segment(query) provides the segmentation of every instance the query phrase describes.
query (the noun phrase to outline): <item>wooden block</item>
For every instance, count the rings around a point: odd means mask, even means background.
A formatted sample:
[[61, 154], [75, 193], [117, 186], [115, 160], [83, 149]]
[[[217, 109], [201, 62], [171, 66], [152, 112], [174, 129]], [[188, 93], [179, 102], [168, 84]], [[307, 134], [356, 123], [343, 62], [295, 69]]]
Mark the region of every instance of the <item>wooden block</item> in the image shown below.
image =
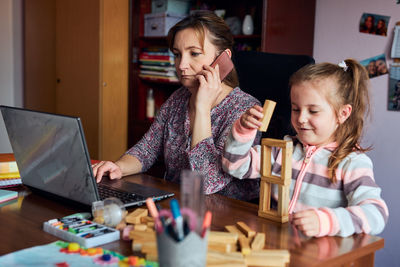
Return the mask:
[[145, 224], [135, 224], [134, 226], [134, 230], [137, 231], [145, 231], [147, 229], [147, 225]]
[[155, 223], [153, 222], [147, 222], [147, 227], [150, 228], [154, 228]]
[[141, 217], [140, 221], [142, 224], [146, 224], [150, 222], [154, 222], [154, 218], [153, 218], [149, 216], [144, 216], [146, 217]]
[[155, 232], [139, 231], [134, 231], [136, 230], [129, 232], [129, 238], [134, 240], [138, 239], [136, 240], [154, 241], [156, 240], [156, 236]]
[[290, 198], [290, 190], [289, 186], [279, 186], [278, 189], [278, 214], [282, 216], [287, 216], [289, 215], [288, 210]]
[[286, 265], [290, 260], [290, 255], [289, 251], [285, 250], [262, 250], [260, 251], [253, 251], [249, 254], [245, 256], [245, 261], [247, 266], [280, 266], [285, 267]]
[[263, 108], [263, 113], [264, 115], [261, 121], [262, 123], [262, 124], [259, 129], [261, 131], [265, 132], [267, 129], [273, 112], [276, 105], [276, 102], [269, 100], [265, 100]]
[[270, 210], [271, 204], [271, 184], [266, 182], [261, 182], [260, 185], [260, 191], [259, 206], [259, 210], [262, 211], [266, 211]]
[[[258, 214], [261, 217], [267, 218], [279, 222], [284, 223], [288, 221], [289, 192], [289, 188], [291, 183], [292, 170], [291, 161], [293, 146], [291, 141], [282, 140], [267, 138], [263, 138], [261, 144], [261, 160], [262, 158], [261, 167], [260, 198], [260, 202]], [[281, 148], [282, 159], [281, 176], [272, 175], [271, 170], [271, 147], [277, 147]], [[278, 185], [278, 209], [275, 211], [270, 208], [271, 187], [272, 183]]]
[[127, 215], [125, 219], [126, 222], [132, 224], [140, 224], [141, 220], [141, 217], [148, 216], [148, 210], [146, 209], [141, 208], [137, 208], [137, 209]]
[[227, 243], [236, 243], [238, 239], [238, 235], [237, 233], [233, 233], [216, 231], [210, 231], [208, 237], [208, 242]]
[[157, 243], [155, 242], [145, 242], [143, 243], [142, 244], [142, 250], [141, 248], [142, 253], [146, 253], [157, 254]]
[[158, 254], [145, 253], [147, 254], [145, 256], [146, 260], [151, 261], [157, 262], [158, 260]]
[[280, 216], [276, 210], [263, 211], [259, 210], [258, 212], [258, 216], [261, 217], [271, 220], [276, 222], [285, 223], [289, 221], [289, 217], [288, 215], [284, 215]]
[[251, 249], [254, 250], [260, 250], [264, 248], [265, 244], [265, 233], [257, 233], [253, 240], [251, 244]]
[[291, 259], [290, 258], [290, 253], [288, 250], [284, 249], [265, 249], [257, 251], [252, 251], [252, 253], [250, 254], [265, 257], [276, 256], [280, 256], [287, 260]]
[[227, 253], [236, 251], [236, 243], [231, 243], [213, 242], [208, 242], [208, 250], [211, 251], [216, 251], [224, 253]]
[[142, 248], [142, 243], [137, 241], [138, 240], [133, 240], [132, 243], [132, 250], [135, 252], [140, 252]]
[[122, 230], [128, 225], [126, 224], [125, 220], [123, 220], [119, 223], [118, 223], [116, 227], [115, 226], [116, 229], [121, 231]]
[[240, 229], [247, 237], [251, 238], [255, 236], [256, 232], [253, 230], [243, 222], [237, 222], [236, 224], [239, 230]]
[[250, 246], [250, 242], [249, 238], [244, 237], [246, 236], [242, 236], [240, 237], [239, 238], [239, 243], [241, 251], [243, 255], [247, 255], [250, 254], [251, 251]]
[[208, 251], [207, 254], [207, 258], [206, 263], [207, 267], [245, 267], [245, 261], [243, 256], [240, 252], [224, 253], [213, 251]]
[[233, 233], [237, 233], [239, 237], [242, 236], [244, 236], [244, 233], [239, 230], [235, 225], [226, 225], [225, 228], [228, 232]]

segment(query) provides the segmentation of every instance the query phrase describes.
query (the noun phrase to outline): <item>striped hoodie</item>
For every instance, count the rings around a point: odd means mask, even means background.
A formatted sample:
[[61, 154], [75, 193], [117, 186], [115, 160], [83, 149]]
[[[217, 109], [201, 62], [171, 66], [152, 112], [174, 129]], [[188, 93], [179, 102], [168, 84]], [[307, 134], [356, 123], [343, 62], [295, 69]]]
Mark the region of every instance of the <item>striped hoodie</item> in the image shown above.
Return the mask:
[[[337, 182], [333, 184], [328, 175], [328, 160], [331, 154], [337, 146], [335, 142], [323, 147], [305, 146], [295, 137], [286, 136], [284, 140], [293, 140], [292, 169], [292, 182], [290, 186], [290, 194], [289, 213], [309, 209], [313, 209], [317, 212], [320, 223], [320, 230], [318, 236], [332, 236], [336, 235], [344, 237], [357, 233], [366, 233], [374, 235], [381, 233], [388, 219], [388, 208], [380, 195], [382, 191], [374, 181], [372, 160], [364, 153], [352, 152], [339, 164], [336, 172]], [[237, 119], [226, 141], [224, 152], [222, 156], [223, 169], [232, 176], [241, 179], [260, 177], [260, 162], [261, 156], [260, 145], [252, 146], [257, 129], [250, 130], [242, 127]], [[273, 146], [271, 154], [272, 174], [280, 176], [281, 168], [281, 149]], [[273, 187], [272, 195], [277, 199], [277, 187]]]

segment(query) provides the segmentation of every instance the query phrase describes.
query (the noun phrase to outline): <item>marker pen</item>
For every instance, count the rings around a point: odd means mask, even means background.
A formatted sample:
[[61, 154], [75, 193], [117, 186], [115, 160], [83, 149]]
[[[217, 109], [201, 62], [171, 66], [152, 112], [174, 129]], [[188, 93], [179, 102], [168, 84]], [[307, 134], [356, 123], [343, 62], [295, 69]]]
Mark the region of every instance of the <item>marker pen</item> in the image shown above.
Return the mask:
[[184, 239], [184, 238], [183, 219], [181, 215], [178, 201], [176, 199], [172, 199], [170, 202], [171, 211], [174, 218], [175, 224], [175, 230], [177, 234], [179, 242], [180, 241]]
[[202, 239], [205, 235], [207, 230], [210, 226], [211, 225], [212, 213], [209, 211], [208, 210], [205, 214], [205, 216], [203, 222], [201, 235]]
[[146, 200], [146, 204], [151, 216], [154, 218], [155, 222], [155, 227], [157, 232], [160, 233], [163, 231], [163, 227], [160, 220], [158, 211], [156, 207], [152, 198], [147, 198]]

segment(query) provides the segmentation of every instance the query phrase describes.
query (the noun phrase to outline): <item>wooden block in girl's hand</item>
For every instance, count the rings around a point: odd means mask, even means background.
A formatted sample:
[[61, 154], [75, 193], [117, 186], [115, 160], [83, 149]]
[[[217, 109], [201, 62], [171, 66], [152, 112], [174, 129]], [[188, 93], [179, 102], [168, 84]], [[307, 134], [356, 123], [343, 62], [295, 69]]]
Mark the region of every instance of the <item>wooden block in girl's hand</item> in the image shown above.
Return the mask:
[[265, 132], [267, 129], [273, 112], [276, 105], [276, 102], [269, 100], [265, 100], [263, 108], [263, 115], [264, 115], [261, 121], [262, 123], [262, 124], [259, 129], [259, 131], [261, 131]]

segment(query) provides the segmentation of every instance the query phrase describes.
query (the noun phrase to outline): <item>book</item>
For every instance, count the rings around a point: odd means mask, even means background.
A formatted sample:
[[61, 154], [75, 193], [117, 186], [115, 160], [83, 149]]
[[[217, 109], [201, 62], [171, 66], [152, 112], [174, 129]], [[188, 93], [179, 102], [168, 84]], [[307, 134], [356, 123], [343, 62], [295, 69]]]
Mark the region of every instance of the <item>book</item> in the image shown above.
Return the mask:
[[16, 161], [11, 161], [7, 162], [0, 162], [0, 179], [21, 178], [20, 177], [20, 175]]
[[161, 66], [151, 65], [141, 64], [140, 67], [141, 70], [145, 70], [162, 71], [171, 71], [176, 72], [176, 70], [174, 66]]
[[153, 75], [139, 74], [139, 77], [143, 79], [156, 81], [163, 82], [177, 82], [179, 81], [177, 77], [170, 77], [155, 75]]
[[139, 56], [139, 60], [161, 60], [174, 61], [174, 56], [168, 55], [154, 55], [141, 53]]
[[9, 179], [0, 179], [0, 188], [11, 187], [17, 186], [22, 184], [22, 180], [19, 178], [11, 179], [11, 178]]
[[22, 182], [20, 178], [20, 174], [17, 165], [18, 164], [14, 161], [10, 161], [8, 162], [0, 162], [0, 188], [16, 186], [22, 184]]
[[140, 70], [140, 74], [149, 75], [153, 75], [167, 77], [176, 77], [176, 72], [174, 71], [158, 71], [144, 70]]
[[18, 197], [18, 192], [9, 190], [6, 190], [0, 189], [0, 203], [1, 203], [14, 199]]

